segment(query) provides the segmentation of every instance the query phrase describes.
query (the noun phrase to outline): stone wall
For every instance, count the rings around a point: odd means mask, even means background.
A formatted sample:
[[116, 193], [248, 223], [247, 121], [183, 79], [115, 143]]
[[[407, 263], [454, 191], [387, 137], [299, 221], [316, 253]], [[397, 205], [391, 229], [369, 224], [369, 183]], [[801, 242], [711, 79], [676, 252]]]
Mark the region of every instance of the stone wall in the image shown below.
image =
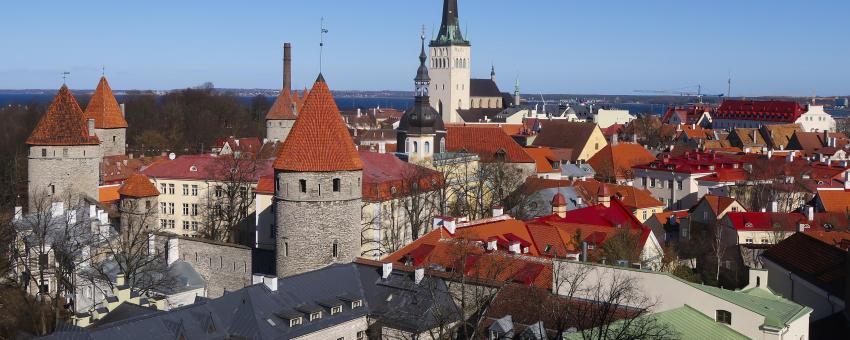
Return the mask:
[[104, 156], [126, 155], [126, 128], [119, 128], [117, 129], [95, 129], [95, 133], [101, 142], [101, 146]]
[[29, 151], [28, 164], [28, 188], [30, 207], [36, 198], [45, 194], [51, 195], [55, 200], [64, 200], [67, 194], [71, 193], [75, 196], [71, 199], [76, 200], [81, 194], [99, 200], [99, 194], [98, 190], [100, 173], [99, 169], [102, 156], [101, 148], [97, 145], [81, 145], [79, 146], [31, 146]]
[[[341, 172], [311, 173], [281, 172], [276, 173], [276, 220], [278, 230], [277, 249], [277, 275], [281, 278], [321, 268], [334, 263], [349, 263], [360, 255], [362, 185], [361, 181], [362, 171], [345, 171]], [[333, 191], [333, 179], [339, 179], [341, 185], [338, 192]], [[306, 180], [306, 193], [300, 190], [300, 180]], [[337, 252], [336, 257], [332, 254], [335, 247]]]
[[294, 124], [295, 120], [267, 120], [266, 138], [272, 142], [276, 141], [283, 142], [285, 141], [291, 129]]
[[215, 298], [222, 296], [225, 291], [234, 291], [252, 284], [252, 264], [251, 251], [249, 247], [194, 238], [178, 237], [162, 234], [158, 239], [158, 246], [164, 249], [167, 238], [177, 238], [177, 252], [179, 259], [191, 264], [207, 283], [207, 298]]

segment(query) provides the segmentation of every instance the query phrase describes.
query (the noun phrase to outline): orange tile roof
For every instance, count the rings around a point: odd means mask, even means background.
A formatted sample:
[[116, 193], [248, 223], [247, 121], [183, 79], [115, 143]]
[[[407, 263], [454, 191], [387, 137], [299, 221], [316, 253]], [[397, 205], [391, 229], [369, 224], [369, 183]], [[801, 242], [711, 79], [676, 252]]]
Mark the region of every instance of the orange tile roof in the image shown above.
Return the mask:
[[524, 129], [524, 125], [522, 124], [499, 124], [499, 125], [506, 134], [511, 135], [519, 135]]
[[138, 198], [158, 196], [161, 194], [148, 177], [141, 173], [137, 173], [130, 176], [121, 186], [118, 193], [123, 196]]
[[840, 190], [818, 190], [818, 195], [825, 211], [829, 212], [844, 213], [850, 212], [850, 191]]
[[733, 198], [730, 197], [707, 194], [703, 196], [702, 200], [706, 201], [706, 202], [715, 214], [715, 215], [719, 215], [719, 214], [737, 201]]
[[546, 173], [559, 172], [552, 167], [552, 163], [555, 159], [551, 149], [544, 147], [540, 147], [536, 148], [532, 147], [524, 148], [524, 149], [527, 154], [533, 158], [536, 164], [536, 169], [537, 173]]
[[656, 158], [641, 145], [632, 143], [620, 143], [616, 145], [607, 145], [588, 160], [588, 162], [593, 168], [597, 175], [612, 177], [616, 179], [630, 179], [634, 177], [632, 167], [654, 161]]
[[268, 112], [265, 119], [268, 120], [292, 120], [297, 119], [298, 99], [294, 100], [293, 99], [291, 92], [288, 86], [281, 90], [279, 95]]
[[534, 159], [515, 141], [503, 131], [500, 127], [493, 125], [447, 125], [447, 138], [446, 149], [451, 152], [464, 151], [477, 154], [485, 161], [491, 161], [495, 159], [498, 152], [504, 152], [506, 161], [512, 163], [535, 163]]
[[273, 195], [274, 193], [275, 185], [274, 180], [274, 176], [264, 176], [259, 179], [256, 189], [254, 190], [256, 193], [263, 194]]
[[120, 185], [108, 185], [106, 186], [102, 186], [98, 188], [99, 194], [99, 201], [102, 203], [110, 203], [118, 201], [120, 198], [119, 189]]
[[127, 128], [128, 124], [114, 95], [105, 77], [101, 77], [100, 81], [95, 91], [90, 100], [84, 114], [84, 121], [90, 118], [95, 119], [95, 127], [98, 129], [108, 129]]
[[[604, 183], [605, 187], [615, 195], [619, 196], [622, 204], [631, 209], [642, 209], [656, 207], [663, 207], [664, 204], [652, 196], [648, 190], [635, 188], [634, 186], [624, 185], [618, 185], [610, 183]], [[582, 196], [585, 201], [590, 202], [594, 202], [597, 198], [597, 194], [600, 188], [603, 183], [595, 180], [587, 180], [583, 181], [576, 181], [572, 184], [576, 189], [577, 193]]]
[[90, 136], [83, 117], [83, 112], [70, 90], [63, 84], [53, 101], [48, 108], [46, 113], [42, 116], [35, 128], [27, 140], [27, 145], [50, 145], [54, 146], [87, 145], [98, 145], [100, 140], [95, 136]]
[[303, 109], [298, 116], [286, 140], [281, 148], [277, 160], [273, 163], [276, 170], [310, 172], [345, 171], [362, 170], [363, 164], [359, 156], [352, 139], [331, 93], [321, 73], [303, 104]]

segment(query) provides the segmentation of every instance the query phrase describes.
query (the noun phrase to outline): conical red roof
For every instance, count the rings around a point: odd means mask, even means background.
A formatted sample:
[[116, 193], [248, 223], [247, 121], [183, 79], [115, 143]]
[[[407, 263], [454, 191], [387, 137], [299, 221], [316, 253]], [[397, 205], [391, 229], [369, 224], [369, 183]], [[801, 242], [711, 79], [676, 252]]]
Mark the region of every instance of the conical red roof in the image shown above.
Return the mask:
[[120, 107], [105, 77], [101, 77], [96, 90], [88, 104], [84, 114], [84, 119], [95, 118], [95, 127], [99, 129], [104, 129], [127, 128], [128, 124], [125, 119]]
[[293, 120], [297, 118], [296, 112], [297, 108], [292, 108], [296, 103], [293, 99], [289, 87], [282, 89], [279, 95], [273, 105], [268, 112], [266, 116], [266, 120]]
[[321, 74], [304, 102], [303, 107], [280, 151], [277, 159], [274, 164], [274, 169], [288, 171], [311, 172], [346, 171], [362, 170], [363, 165], [355, 146], [332, 95]]
[[63, 85], [27, 140], [27, 145], [53, 145], [57, 146], [66, 145], [98, 145], [100, 140], [95, 136], [89, 136], [85, 121], [83, 117], [83, 112], [73, 95], [66, 85]]
[[119, 195], [124, 196], [138, 198], [158, 196], [160, 195], [158, 190], [149, 179], [146, 175], [138, 173], [132, 175], [126, 180], [124, 182], [119, 189]]

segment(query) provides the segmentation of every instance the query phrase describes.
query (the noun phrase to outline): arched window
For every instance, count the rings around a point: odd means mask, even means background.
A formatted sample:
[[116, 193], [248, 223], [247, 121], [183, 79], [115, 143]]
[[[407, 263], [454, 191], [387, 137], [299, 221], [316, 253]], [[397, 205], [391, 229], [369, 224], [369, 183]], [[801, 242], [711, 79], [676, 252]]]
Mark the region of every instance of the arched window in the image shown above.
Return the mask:
[[427, 141], [425, 141], [424, 144], [423, 149], [424, 147], [424, 151], [426, 154], [431, 152], [430, 147], [430, 143]]
[[302, 193], [306, 193], [307, 189], [307, 181], [303, 179], [301, 179], [300, 181], [299, 179], [299, 184], [301, 194]]
[[439, 142], [440, 144], [440, 151], [441, 153], [445, 153], [446, 152], [445, 147], [445, 139], [443, 138], [441, 138]]
[[341, 187], [341, 180], [338, 178], [334, 178], [333, 181], [333, 192], [339, 192]]
[[716, 322], [723, 323], [729, 325], [731, 325], [731, 312], [724, 310], [716, 310]]
[[339, 254], [338, 253], [338, 241], [336, 240], [334, 240], [332, 246], [332, 256], [335, 258], [337, 258]]
[[412, 144], [412, 152], [416, 153], [417, 151], [418, 153], [418, 143], [415, 141], [413, 141]]

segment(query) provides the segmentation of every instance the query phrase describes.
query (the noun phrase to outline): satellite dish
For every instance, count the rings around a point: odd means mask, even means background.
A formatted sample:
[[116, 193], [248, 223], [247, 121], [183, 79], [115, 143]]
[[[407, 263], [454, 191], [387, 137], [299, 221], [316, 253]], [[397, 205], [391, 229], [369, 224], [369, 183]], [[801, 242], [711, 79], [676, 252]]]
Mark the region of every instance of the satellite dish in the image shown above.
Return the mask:
[[174, 160], [176, 158], [176, 154], [172, 152], [172, 153], [169, 154], [169, 158], [170, 160]]

